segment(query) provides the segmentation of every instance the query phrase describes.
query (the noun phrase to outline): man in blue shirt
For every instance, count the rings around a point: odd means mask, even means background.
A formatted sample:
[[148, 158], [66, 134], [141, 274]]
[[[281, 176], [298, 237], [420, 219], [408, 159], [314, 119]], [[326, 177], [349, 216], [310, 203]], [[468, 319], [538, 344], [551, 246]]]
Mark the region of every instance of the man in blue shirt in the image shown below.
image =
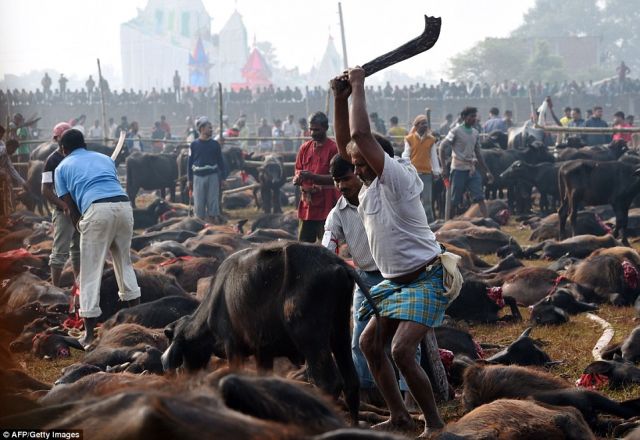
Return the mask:
[[69, 208], [72, 221], [80, 233], [80, 316], [83, 317], [86, 334], [79, 342], [85, 347], [93, 341], [93, 331], [98, 318], [102, 313], [100, 306], [100, 287], [104, 264], [107, 251], [111, 252], [114, 270], [119, 290], [119, 298], [130, 306], [139, 304], [140, 291], [130, 257], [130, 248], [133, 231], [133, 214], [129, 200], [119, 182], [114, 162], [107, 156], [100, 153], [88, 151], [82, 133], [78, 130], [72, 129], [65, 132], [60, 140], [65, 158], [56, 168], [54, 181], [56, 192]]
[[196, 127], [199, 133], [199, 138], [191, 143], [189, 151], [188, 172], [189, 190], [193, 192], [195, 214], [198, 218], [216, 223], [220, 223], [220, 210], [219, 197], [221, 181], [225, 179], [227, 174], [220, 144], [211, 138], [213, 132], [212, 125], [207, 118], [201, 116], [196, 123]]
[[[585, 122], [585, 127], [598, 128], [605, 128], [609, 125], [602, 119], [603, 111], [602, 107], [596, 105], [593, 109], [593, 115]], [[607, 134], [590, 134], [586, 136], [586, 144], [589, 146], [607, 144], [611, 142], [611, 136]]]
[[490, 119], [485, 122], [483, 126], [483, 133], [490, 133], [496, 131], [507, 132], [507, 128], [504, 120], [499, 117], [500, 112], [498, 108], [492, 107], [490, 110]]

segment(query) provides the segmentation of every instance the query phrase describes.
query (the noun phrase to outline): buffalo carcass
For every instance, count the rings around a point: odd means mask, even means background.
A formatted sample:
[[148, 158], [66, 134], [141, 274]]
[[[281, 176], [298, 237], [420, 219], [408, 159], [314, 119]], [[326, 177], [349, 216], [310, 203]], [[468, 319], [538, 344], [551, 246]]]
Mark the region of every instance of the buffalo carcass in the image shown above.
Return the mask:
[[640, 178], [635, 166], [615, 161], [609, 162], [600, 162], [584, 160], [577, 160], [562, 165], [559, 171], [559, 184], [561, 203], [558, 213], [560, 221], [560, 233], [561, 237], [567, 236], [565, 230], [567, 217], [569, 215], [572, 235], [575, 234], [579, 204], [594, 205], [610, 204], [614, 210], [616, 219], [614, 234], [616, 238], [620, 233], [624, 244], [628, 244], [626, 231], [629, 207], [633, 199], [640, 191]]
[[135, 199], [139, 189], [152, 190], [160, 190], [162, 199], [164, 199], [166, 194], [166, 188], [169, 188], [171, 201], [175, 203], [175, 190], [178, 177], [178, 169], [175, 155], [167, 154], [145, 153], [134, 153], [127, 158], [126, 163], [127, 176], [126, 179], [127, 193], [133, 207], [136, 208]]
[[573, 440], [588, 440], [596, 438], [585, 421], [580, 412], [570, 407], [541, 405], [531, 401], [501, 399], [491, 403], [480, 406], [453, 423], [446, 426], [443, 431], [433, 438], [437, 440], [468, 440], [546, 438]]
[[577, 264], [570, 267], [566, 273], [566, 277], [586, 289], [582, 289], [581, 293], [585, 300], [598, 303], [610, 302], [615, 305], [629, 305], [634, 303], [640, 291], [638, 269], [634, 263], [618, 255], [596, 254], [589, 257]]
[[[495, 289], [480, 281], [467, 279], [463, 284], [460, 293], [448, 306], [446, 310], [446, 314], [456, 319], [466, 320], [472, 322], [490, 323], [509, 320], [520, 321], [522, 318], [517, 306], [516, 302], [513, 298], [506, 296], [503, 297], [502, 292], [499, 288]], [[511, 314], [500, 318], [498, 315], [500, 311], [506, 304], [510, 307]]]
[[[231, 365], [240, 365], [246, 356], [255, 354], [257, 366], [263, 370], [272, 370], [274, 356], [287, 356], [296, 364], [306, 360], [310, 376], [316, 384], [333, 396], [338, 396], [343, 383], [347, 403], [353, 420], [357, 420], [359, 399], [358, 394], [359, 384], [351, 355], [350, 336], [351, 297], [355, 283], [362, 284], [354, 270], [336, 255], [319, 246], [292, 242], [266, 244], [260, 247], [236, 252], [223, 262], [210, 292], [192, 316], [182, 318], [166, 328], [165, 333], [172, 343], [163, 356], [164, 369], [174, 369], [182, 365], [191, 370], [205, 368], [212, 354], [229, 359]], [[336, 371], [332, 352], [340, 374]]]
[[543, 212], [549, 210], [549, 204], [548, 197], [551, 197], [552, 201], [551, 206], [555, 208], [556, 204], [559, 199], [557, 175], [560, 164], [546, 162], [538, 164], [530, 164], [520, 160], [515, 162], [500, 175], [500, 179], [507, 182], [511, 182], [525, 187], [529, 193], [533, 187], [537, 188], [540, 194], [539, 208]]

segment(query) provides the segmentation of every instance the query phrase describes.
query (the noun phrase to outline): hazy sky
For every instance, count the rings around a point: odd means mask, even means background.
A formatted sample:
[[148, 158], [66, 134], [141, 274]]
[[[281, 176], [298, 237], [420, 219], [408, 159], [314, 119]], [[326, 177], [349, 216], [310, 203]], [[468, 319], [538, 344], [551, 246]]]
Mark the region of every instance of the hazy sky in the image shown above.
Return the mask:
[[[97, 71], [95, 57], [100, 57], [105, 71], [120, 74], [119, 24], [136, 16], [138, 8], [144, 8], [148, 0], [0, 0], [0, 25], [3, 35], [0, 44], [0, 79], [5, 73], [20, 74], [36, 69], [49, 68], [64, 72], [69, 76], [84, 76]], [[487, 37], [504, 37], [522, 22], [523, 13], [534, 4], [536, 0], [487, 0], [480, 2], [465, 0], [342, 0], [342, 7], [346, 27], [348, 59], [351, 65], [363, 63], [415, 37], [423, 30], [423, 14], [442, 17], [443, 22], [440, 40], [429, 52], [397, 65], [395, 69], [414, 75], [438, 77], [445, 74], [448, 57], [470, 47], [477, 41]], [[236, 7], [243, 17], [251, 44], [255, 35], [259, 41], [268, 40], [276, 47], [281, 64], [287, 67], [299, 66], [303, 73], [322, 57], [329, 33], [335, 38], [336, 47], [341, 52], [337, 1], [275, 0], [202, 0], [212, 18], [212, 32], [217, 33]]]

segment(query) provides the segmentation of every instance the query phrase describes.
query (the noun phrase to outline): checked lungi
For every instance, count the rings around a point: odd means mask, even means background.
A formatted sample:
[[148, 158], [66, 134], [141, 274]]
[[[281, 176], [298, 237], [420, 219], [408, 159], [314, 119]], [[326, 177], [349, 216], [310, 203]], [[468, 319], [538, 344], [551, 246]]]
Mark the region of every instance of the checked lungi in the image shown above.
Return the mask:
[[[380, 316], [407, 321], [413, 321], [429, 327], [436, 327], [441, 325], [449, 299], [444, 295], [443, 276], [443, 265], [439, 262], [429, 267], [411, 283], [401, 284], [386, 279], [369, 290], [373, 301], [378, 307]], [[373, 309], [368, 301], [364, 299], [358, 312], [360, 321], [368, 319], [373, 315]]]

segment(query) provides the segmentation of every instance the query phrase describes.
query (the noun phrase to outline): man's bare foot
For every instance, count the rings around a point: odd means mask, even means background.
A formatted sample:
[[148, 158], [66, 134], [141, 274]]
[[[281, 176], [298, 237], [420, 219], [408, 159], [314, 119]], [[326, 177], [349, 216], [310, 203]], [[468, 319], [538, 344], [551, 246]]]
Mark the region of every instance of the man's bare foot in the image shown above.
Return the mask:
[[90, 334], [86, 331], [84, 334], [78, 341], [82, 347], [84, 347], [85, 351], [90, 351], [90, 348], [95, 339], [92, 333]]
[[413, 419], [409, 417], [408, 419], [394, 420], [390, 419], [386, 421], [372, 426], [371, 429], [378, 431], [392, 432], [411, 433], [411, 434], [415, 433], [417, 426]]

